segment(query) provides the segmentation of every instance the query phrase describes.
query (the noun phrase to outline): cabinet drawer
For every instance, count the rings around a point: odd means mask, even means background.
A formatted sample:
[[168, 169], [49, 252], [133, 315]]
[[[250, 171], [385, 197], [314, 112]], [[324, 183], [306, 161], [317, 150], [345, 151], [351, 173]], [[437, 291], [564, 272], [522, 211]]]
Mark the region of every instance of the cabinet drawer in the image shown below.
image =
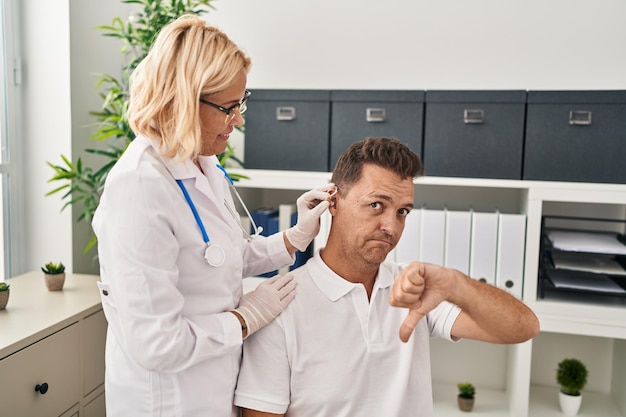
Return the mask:
[[83, 366], [84, 378], [83, 395], [86, 396], [104, 383], [105, 369], [105, 350], [107, 326], [107, 322], [102, 310], [101, 310], [85, 318], [82, 323], [83, 328], [82, 339], [82, 344], [84, 352], [83, 361]]
[[611, 183], [626, 183], [626, 91], [529, 91], [528, 98], [525, 157], [523, 178], [530, 180], [542, 180]]
[[521, 179], [524, 143], [525, 91], [427, 91], [426, 96], [424, 146], [424, 158], [425, 174], [432, 176], [514, 179]]
[[422, 136], [424, 91], [393, 91], [337, 90], [331, 92], [331, 117], [332, 123], [330, 141], [330, 170], [334, 169], [337, 159], [351, 144], [367, 137], [394, 137], [406, 144], [421, 157], [422, 153]]
[[[67, 410], [81, 398], [81, 389], [80, 366], [81, 351], [80, 330], [79, 325], [75, 324], [49, 336], [26, 348], [0, 361], [0, 402], [3, 415], [14, 417], [57, 417]], [[48, 388], [45, 394], [36, 391], [36, 386], [46, 383]]]
[[318, 171], [327, 172], [329, 168], [328, 158], [329, 148], [330, 92], [323, 90], [253, 90], [248, 103], [248, 110], [245, 115], [245, 135], [244, 158], [245, 167], [251, 169], [291, 170], [304, 171]]
[[84, 407], [84, 413], [82, 417], [106, 417], [105, 393], [103, 392], [97, 396]]

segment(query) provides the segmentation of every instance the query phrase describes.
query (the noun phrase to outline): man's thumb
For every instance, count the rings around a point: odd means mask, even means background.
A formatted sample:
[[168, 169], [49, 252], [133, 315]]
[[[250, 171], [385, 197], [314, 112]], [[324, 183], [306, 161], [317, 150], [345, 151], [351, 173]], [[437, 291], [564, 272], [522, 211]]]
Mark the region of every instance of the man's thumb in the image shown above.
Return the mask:
[[415, 309], [411, 309], [407, 316], [401, 325], [399, 334], [402, 342], [406, 343], [409, 339], [418, 323], [425, 316], [421, 312]]

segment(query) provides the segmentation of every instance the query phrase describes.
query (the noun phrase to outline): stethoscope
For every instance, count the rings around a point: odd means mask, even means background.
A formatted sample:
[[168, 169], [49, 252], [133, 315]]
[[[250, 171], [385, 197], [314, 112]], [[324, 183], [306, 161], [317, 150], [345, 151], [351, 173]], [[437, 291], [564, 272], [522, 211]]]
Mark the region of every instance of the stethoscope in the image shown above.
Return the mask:
[[[216, 267], [223, 265], [225, 258], [225, 252], [219, 244], [210, 242], [208, 234], [193, 202], [186, 188], [180, 179], [175, 180], [181, 189], [186, 200], [193, 214], [197, 224], [200, 229], [204, 241], [206, 245], [204, 256], [205, 261], [211, 266]], [[224, 177], [228, 183], [230, 189], [234, 192], [245, 211], [249, 219], [254, 232], [252, 235], [243, 225], [235, 209], [231, 208], [226, 199], [224, 201], [225, 206], [235, 221], [240, 227], [247, 239], [250, 240], [256, 237], [262, 232], [263, 228], [256, 225], [249, 211], [235, 187], [232, 179], [220, 164], [215, 165], [224, 173]]]

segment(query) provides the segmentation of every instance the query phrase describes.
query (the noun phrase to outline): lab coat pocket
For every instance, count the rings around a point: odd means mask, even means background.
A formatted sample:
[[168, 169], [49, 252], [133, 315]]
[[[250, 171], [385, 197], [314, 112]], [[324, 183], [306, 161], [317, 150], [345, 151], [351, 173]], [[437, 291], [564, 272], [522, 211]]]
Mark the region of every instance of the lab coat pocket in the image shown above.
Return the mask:
[[110, 285], [101, 282], [97, 282], [99, 290], [104, 313], [106, 318], [109, 325], [109, 329], [113, 332], [115, 336], [120, 342], [123, 340], [121, 336], [122, 336], [120, 329], [119, 319], [114, 295], [111, 289]]

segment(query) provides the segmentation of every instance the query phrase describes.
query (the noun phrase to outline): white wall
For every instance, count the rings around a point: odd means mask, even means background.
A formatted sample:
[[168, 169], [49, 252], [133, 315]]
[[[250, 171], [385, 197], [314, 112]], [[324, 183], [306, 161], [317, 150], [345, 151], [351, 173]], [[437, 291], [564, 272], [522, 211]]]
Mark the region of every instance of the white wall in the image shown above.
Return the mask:
[[207, 20], [227, 32], [253, 58], [253, 68], [249, 78], [249, 86], [255, 88], [329, 88], [401, 89], [626, 89], [626, 3], [622, 0], [599, 0], [592, 2], [580, 0], [441, 0], [435, 1], [413, 0], [329, 0], [307, 1], [279, 0], [268, 1], [246, 0], [218, 0]]
[[21, 11], [23, 90], [23, 114], [22, 140], [25, 163], [23, 187], [24, 201], [23, 214], [26, 224], [24, 269], [33, 271], [49, 261], [61, 261], [71, 266], [71, 219], [69, 210], [60, 214], [61, 205], [57, 199], [43, 196], [52, 188], [47, 182], [53, 172], [45, 163], [60, 154], [71, 155], [71, 147], [69, 40], [69, 10], [67, 1], [21, 0], [19, 4]]
[[[109, 159], [84, 152], [87, 148], [106, 148], [108, 143], [88, 140], [92, 133], [98, 128], [94, 126], [95, 118], [88, 112], [101, 110], [102, 100], [95, 86], [101, 73], [109, 74], [119, 78], [123, 62], [123, 57], [120, 51], [122, 44], [120, 40], [103, 36], [104, 31], [93, 29], [98, 26], [110, 25], [114, 17], [127, 17], [132, 11], [137, 10], [137, 6], [125, 4], [118, 1], [104, 0], [69, 0], [70, 10], [71, 108], [72, 116], [72, 152], [75, 158], [80, 157], [85, 165], [99, 168]], [[85, 273], [99, 273], [98, 265], [94, 258], [97, 252], [94, 247], [86, 256], [83, 252], [92, 235], [91, 225], [84, 221], [74, 224], [73, 233], [73, 266], [76, 272]], [[72, 207], [74, 219], [79, 217], [82, 207]], [[116, 145], [122, 146], [123, 142]]]
[[[248, 85], [252, 88], [401, 89], [626, 89], [626, 27], [623, 23], [626, 7], [624, 0], [569, 1], [511, 0], [413, 0], [334, 0], [300, 1], [217, 0], [207, 19], [227, 32], [254, 59]], [[91, 27], [110, 23], [111, 16], [123, 16], [131, 7], [112, 0], [20, 0], [23, 17], [25, 130], [24, 142], [27, 159], [25, 198], [27, 269], [37, 269], [42, 262], [57, 259], [73, 265], [71, 212], [60, 213], [60, 198], [43, 196], [53, 187], [46, 182], [52, 174], [45, 161], [58, 161], [61, 153], [75, 158], [84, 147], [88, 147], [85, 114], [99, 104], [93, 85], [95, 78], [91, 72], [112, 72], [119, 59], [119, 48], [105, 43]], [[80, 251], [84, 245], [82, 241], [74, 244]]]
[[[84, 126], [94, 122], [87, 112], [98, 109], [101, 102], [95, 90], [96, 72], [113, 73], [121, 67], [120, 44], [104, 38], [93, 27], [111, 23], [112, 16], [127, 15], [129, 6], [109, 0], [61, 0], [57, 1], [37, 0], [20, 0], [23, 72], [23, 150], [26, 160], [24, 172], [24, 203], [23, 214], [26, 222], [25, 255], [22, 271], [35, 270], [48, 261], [63, 261], [69, 272], [73, 271], [75, 252], [80, 256], [86, 242], [82, 235], [88, 235], [87, 224], [80, 225], [79, 243], [74, 243], [73, 230], [77, 229], [70, 208], [61, 212], [61, 194], [45, 197], [46, 193], [62, 184], [47, 182], [54, 172], [46, 165], [46, 161], [62, 165], [61, 153], [74, 161], [78, 155], [85, 159], [82, 149], [95, 145], [87, 142], [90, 128]], [[82, 261], [88, 263], [91, 258], [90, 254]]]

